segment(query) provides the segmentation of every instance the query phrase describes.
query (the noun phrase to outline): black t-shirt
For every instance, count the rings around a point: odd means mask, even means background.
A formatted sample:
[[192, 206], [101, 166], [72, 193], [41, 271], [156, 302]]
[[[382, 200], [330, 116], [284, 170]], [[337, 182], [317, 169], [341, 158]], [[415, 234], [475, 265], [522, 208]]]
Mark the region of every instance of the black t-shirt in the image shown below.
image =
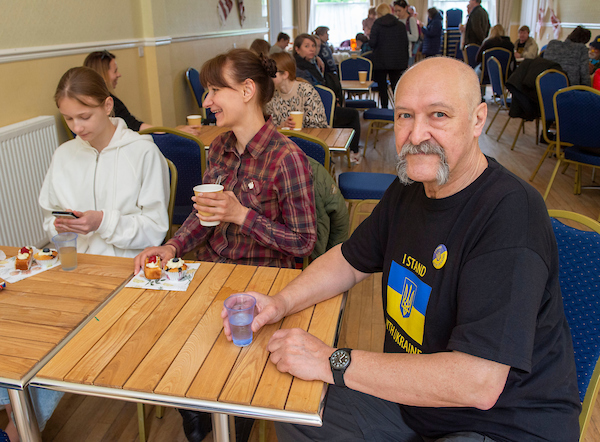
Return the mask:
[[342, 246], [342, 254], [355, 269], [367, 273], [383, 271], [383, 304], [386, 323], [384, 352], [431, 353], [455, 350], [511, 366], [505, 389], [492, 409], [484, 411], [473, 408], [436, 408], [401, 406], [407, 424], [423, 436], [436, 437], [459, 431], [476, 431], [497, 441], [552, 440], [569, 441], [579, 439], [578, 417], [580, 409], [572, 344], [569, 328], [564, 315], [559, 283], [557, 246], [544, 202], [537, 191], [501, 166], [494, 160], [488, 157], [489, 166], [476, 181], [457, 194], [439, 200], [427, 198], [421, 183], [404, 186], [396, 179], [371, 215]]
[[125, 122], [128, 128], [134, 131], [139, 131], [142, 124], [142, 122], [136, 119], [136, 117], [132, 115], [122, 101], [112, 94], [111, 95], [114, 102], [114, 106], [113, 110], [115, 117], [122, 118]]

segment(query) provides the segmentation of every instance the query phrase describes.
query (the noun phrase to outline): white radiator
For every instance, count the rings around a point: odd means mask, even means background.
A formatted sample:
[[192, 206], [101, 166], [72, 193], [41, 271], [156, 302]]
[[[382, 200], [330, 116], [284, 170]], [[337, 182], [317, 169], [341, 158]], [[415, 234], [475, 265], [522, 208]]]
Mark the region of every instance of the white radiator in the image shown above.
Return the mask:
[[13, 246], [19, 247], [29, 245], [40, 247], [47, 243], [48, 239], [42, 228], [43, 215], [38, 203], [39, 193], [53, 154], [58, 145], [58, 140], [54, 116], [41, 116], [29, 120], [0, 128], [0, 245]]

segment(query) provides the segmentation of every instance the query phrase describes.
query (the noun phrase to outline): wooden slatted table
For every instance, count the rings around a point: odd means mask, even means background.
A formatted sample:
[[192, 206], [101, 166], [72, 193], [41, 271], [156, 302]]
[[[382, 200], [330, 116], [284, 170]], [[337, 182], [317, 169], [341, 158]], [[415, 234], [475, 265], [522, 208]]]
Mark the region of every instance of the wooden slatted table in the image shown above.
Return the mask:
[[[355, 134], [355, 130], [348, 128], [304, 128], [300, 131], [316, 137], [322, 140], [328, 145], [330, 152], [343, 154], [347, 156], [348, 167], [351, 167], [349, 146]], [[208, 149], [213, 140], [219, 135], [232, 129], [227, 127], [207, 126], [202, 126], [198, 137]]]
[[[0, 386], [8, 389], [14, 411], [16, 423], [22, 440], [41, 440], [29, 397], [25, 388], [30, 380], [38, 371], [100, 308], [132, 274], [133, 263], [130, 259], [78, 254], [78, 268], [70, 272], [63, 271], [59, 266], [7, 286], [0, 294]], [[17, 254], [18, 248], [0, 246], [9, 258]]]
[[132, 401], [212, 412], [215, 440], [229, 441], [228, 414], [311, 425], [321, 425], [322, 405], [326, 384], [319, 382], [307, 382], [279, 372], [269, 360], [266, 345], [273, 333], [280, 328], [303, 328], [332, 346], [337, 333], [343, 294], [260, 329], [250, 346], [239, 349], [225, 338], [220, 315], [224, 300], [233, 293], [251, 290], [274, 295], [299, 274], [298, 270], [202, 262], [186, 292], [176, 292], [123, 288], [96, 316], [99, 321], [91, 321], [53, 357], [32, 381], [32, 385], [74, 393], [122, 399]]

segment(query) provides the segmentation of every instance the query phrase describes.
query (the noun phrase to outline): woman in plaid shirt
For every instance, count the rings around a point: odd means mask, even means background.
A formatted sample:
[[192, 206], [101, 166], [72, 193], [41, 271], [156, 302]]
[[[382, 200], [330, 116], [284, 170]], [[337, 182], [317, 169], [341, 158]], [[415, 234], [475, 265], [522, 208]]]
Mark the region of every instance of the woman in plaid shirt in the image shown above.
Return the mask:
[[[276, 67], [274, 61], [257, 55], [246, 49], [233, 49], [206, 62], [201, 69], [201, 82], [209, 88], [203, 106], [215, 113], [217, 126], [232, 128], [212, 142], [208, 155], [208, 167], [203, 179], [203, 183], [215, 183], [220, 176], [226, 191], [194, 197], [194, 210], [174, 236], [162, 246], [148, 248], [135, 258], [135, 271], [139, 271], [148, 256], [159, 255], [164, 262], [174, 257], [179, 257], [197, 248], [197, 260], [280, 267], [294, 267], [294, 258], [310, 255], [316, 241], [316, 222], [311, 168], [306, 155], [286, 137], [278, 133], [271, 119], [265, 121], [264, 108], [273, 96]], [[198, 214], [198, 204], [214, 206], [202, 209], [213, 214], [209, 217]], [[201, 221], [221, 221], [217, 227], [203, 227]]]

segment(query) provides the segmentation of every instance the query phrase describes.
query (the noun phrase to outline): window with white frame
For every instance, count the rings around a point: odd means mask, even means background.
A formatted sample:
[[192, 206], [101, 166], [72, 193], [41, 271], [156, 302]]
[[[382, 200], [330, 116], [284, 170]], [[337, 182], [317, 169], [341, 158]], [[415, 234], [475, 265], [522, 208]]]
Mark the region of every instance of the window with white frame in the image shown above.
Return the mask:
[[362, 21], [367, 17], [370, 6], [369, 0], [312, 0], [311, 17], [309, 24], [311, 33], [317, 26], [327, 26], [329, 29], [330, 44], [337, 47], [343, 40], [348, 40], [355, 37], [357, 33], [363, 32], [362, 25]]

